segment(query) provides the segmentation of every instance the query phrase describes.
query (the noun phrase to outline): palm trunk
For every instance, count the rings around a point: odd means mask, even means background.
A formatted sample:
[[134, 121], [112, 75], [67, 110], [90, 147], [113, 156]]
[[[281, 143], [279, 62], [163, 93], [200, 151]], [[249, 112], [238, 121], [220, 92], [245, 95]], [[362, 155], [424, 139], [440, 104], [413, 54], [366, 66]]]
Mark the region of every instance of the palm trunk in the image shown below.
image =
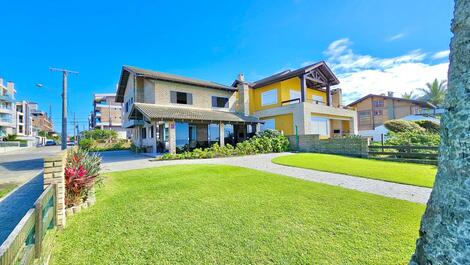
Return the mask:
[[470, 264], [470, 0], [455, 0], [454, 19], [452, 23], [452, 31], [454, 35], [451, 41], [448, 89], [444, 105], [447, 110], [442, 119], [441, 139], [438, 172], [431, 196], [421, 222], [419, 237], [417, 241], [415, 253], [412, 258], [410, 264]]

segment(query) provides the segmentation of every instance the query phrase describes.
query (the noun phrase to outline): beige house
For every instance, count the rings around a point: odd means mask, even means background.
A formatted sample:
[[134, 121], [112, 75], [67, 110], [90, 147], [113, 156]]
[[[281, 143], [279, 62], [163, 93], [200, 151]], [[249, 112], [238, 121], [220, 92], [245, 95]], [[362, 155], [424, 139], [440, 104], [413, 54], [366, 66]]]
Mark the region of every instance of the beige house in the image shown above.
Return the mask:
[[292, 71], [288, 70], [255, 82], [247, 82], [241, 74], [230, 86], [127, 66], [123, 66], [116, 96], [116, 102], [122, 103], [122, 126], [130, 131], [133, 142], [138, 146], [146, 148], [148, 152], [158, 153], [192, 149], [196, 147], [206, 147], [216, 142], [222, 145], [229, 143], [233, 145], [248, 138], [259, 130], [274, 129], [281, 131], [285, 134], [319, 134], [323, 139], [338, 135], [357, 134], [357, 116], [355, 111], [342, 106], [341, 89], [330, 89], [330, 86], [339, 84], [339, 81], [324, 61]]
[[16, 91], [14, 87], [14, 82], [7, 82], [5, 86], [3, 81], [0, 77], [0, 139], [14, 133], [15, 123], [15, 113], [16, 115], [15, 106], [15, 95]]
[[397, 97], [393, 97], [393, 93], [389, 91], [388, 95], [377, 95], [369, 94], [349, 104], [348, 106], [357, 110], [358, 120], [358, 127], [361, 134], [366, 133], [373, 130], [379, 126], [383, 125], [385, 121], [396, 119], [400, 119], [410, 115], [432, 115], [436, 108], [431, 102], [410, 99], [406, 99]]

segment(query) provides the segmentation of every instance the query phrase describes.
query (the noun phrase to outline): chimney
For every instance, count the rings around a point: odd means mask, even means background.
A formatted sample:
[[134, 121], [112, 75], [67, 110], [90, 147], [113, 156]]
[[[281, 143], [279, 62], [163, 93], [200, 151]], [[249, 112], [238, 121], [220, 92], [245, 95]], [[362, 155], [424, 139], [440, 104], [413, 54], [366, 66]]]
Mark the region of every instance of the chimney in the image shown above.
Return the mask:
[[342, 103], [342, 92], [341, 88], [334, 88], [336, 89], [332, 89], [331, 92], [332, 106], [335, 107], [339, 108], [343, 106]]
[[244, 74], [243, 73], [239, 73], [241, 74], [238, 74], [238, 76], [237, 80], [244, 82], [245, 82]]
[[249, 110], [249, 88], [250, 90], [248, 83], [245, 82], [245, 80], [244, 76], [241, 72], [238, 76], [237, 80], [240, 81], [237, 85], [239, 96], [239, 98], [238, 111], [242, 114], [246, 116], [250, 115]]
[[389, 97], [393, 97], [394, 93], [393, 91], [388, 91], [388, 95]]

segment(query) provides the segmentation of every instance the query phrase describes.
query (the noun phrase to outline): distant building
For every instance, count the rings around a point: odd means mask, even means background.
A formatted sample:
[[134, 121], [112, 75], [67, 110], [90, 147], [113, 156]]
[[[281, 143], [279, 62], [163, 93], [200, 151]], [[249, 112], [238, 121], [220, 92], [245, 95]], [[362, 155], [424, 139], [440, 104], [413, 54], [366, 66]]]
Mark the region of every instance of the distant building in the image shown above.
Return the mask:
[[43, 111], [39, 110], [32, 110], [31, 112], [33, 129], [35, 129], [39, 131], [52, 132], [53, 132], [53, 125], [51, 120], [47, 113]]
[[419, 115], [425, 116], [436, 115], [436, 107], [429, 102], [425, 101], [394, 97], [392, 92], [389, 92], [388, 95], [377, 95], [369, 94], [347, 105], [357, 111], [358, 119], [358, 125], [359, 135], [369, 137], [373, 137], [376, 141], [377, 135], [381, 134], [383, 125], [385, 121], [396, 119], [403, 119], [407, 117]]
[[3, 80], [0, 77], [0, 138], [5, 137], [10, 134], [13, 134], [15, 125], [15, 121], [14, 117], [15, 113], [15, 98], [14, 96], [16, 92], [14, 88], [14, 82], [7, 82], [5, 87]]
[[37, 104], [32, 102], [24, 101], [25, 100], [16, 102], [16, 116], [15, 131], [14, 133], [19, 136], [24, 136], [31, 137], [35, 136], [34, 133], [32, 121], [32, 110], [36, 110], [37, 108]]
[[109, 129], [113, 130], [117, 132], [120, 138], [126, 138], [126, 130], [122, 128], [121, 113], [122, 107], [121, 103], [115, 102], [116, 96], [114, 93], [101, 93], [99, 94], [94, 94], [93, 101], [93, 110], [90, 115], [90, 129]]

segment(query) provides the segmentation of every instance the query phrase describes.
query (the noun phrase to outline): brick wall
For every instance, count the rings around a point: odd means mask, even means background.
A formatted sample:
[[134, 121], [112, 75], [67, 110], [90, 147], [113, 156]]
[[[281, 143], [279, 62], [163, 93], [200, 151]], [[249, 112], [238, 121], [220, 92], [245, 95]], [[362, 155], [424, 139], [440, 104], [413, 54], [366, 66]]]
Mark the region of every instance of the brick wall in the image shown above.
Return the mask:
[[290, 135], [292, 136], [287, 136], [289, 140], [290, 144], [291, 150], [303, 152], [315, 152], [320, 153], [339, 154], [357, 156], [366, 157], [368, 153], [368, 143], [367, 139], [357, 137], [353, 137], [333, 138], [321, 140], [319, 139], [319, 135], [299, 135], [298, 138], [299, 140], [297, 145], [297, 139], [295, 135]]
[[55, 155], [44, 158], [44, 188], [54, 183], [57, 185], [57, 192], [56, 196], [57, 200], [57, 210], [56, 214], [57, 226], [60, 228], [64, 228], [66, 223], [65, 212], [65, 180], [64, 176], [67, 151], [63, 150], [60, 154]]

